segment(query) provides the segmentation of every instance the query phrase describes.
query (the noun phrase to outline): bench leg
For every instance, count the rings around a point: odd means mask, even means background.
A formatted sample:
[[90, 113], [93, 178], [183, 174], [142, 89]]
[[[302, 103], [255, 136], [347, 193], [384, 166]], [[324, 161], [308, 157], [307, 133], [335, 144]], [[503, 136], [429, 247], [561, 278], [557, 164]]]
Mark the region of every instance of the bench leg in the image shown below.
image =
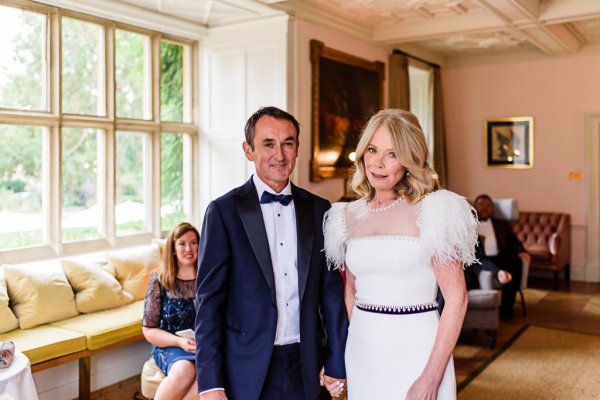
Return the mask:
[[91, 394], [91, 358], [90, 356], [79, 359], [79, 400], [90, 400]]
[[554, 270], [553, 273], [554, 286], [554, 290], [559, 290], [560, 285], [559, 283], [560, 275], [559, 277], [559, 272], [558, 270]]

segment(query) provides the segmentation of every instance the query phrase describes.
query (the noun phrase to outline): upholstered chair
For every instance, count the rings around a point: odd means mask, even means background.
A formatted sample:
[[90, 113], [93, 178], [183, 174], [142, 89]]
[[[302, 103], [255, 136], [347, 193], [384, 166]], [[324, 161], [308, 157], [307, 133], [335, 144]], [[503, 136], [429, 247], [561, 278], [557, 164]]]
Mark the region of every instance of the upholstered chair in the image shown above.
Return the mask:
[[493, 283], [494, 279], [491, 272], [485, 270], [481, 270], [478, 277], [481, 288], [477, 289], [472, 289], [468, 291], [468, 306], [463, 325], [463, 329], [484, 330], [487, 336], [487, 343], [490, 348], [494, 348], [496, 342], [497, 332], [499, 324], [499, 308], [501, 299], [499, 290], [495, 289]]
[[565, 272], [565, 279], [568, 283], [570, 279], [571, 235], [570, 215], [563, 213], [539, 212], [519, 212], [519, 218], [512, 223], [513, 230], [531, 256], [531, 268], [549, 271], [552, 271], [554, 280], [554, 289], [559, 290], [559, 274], [563, 269]]

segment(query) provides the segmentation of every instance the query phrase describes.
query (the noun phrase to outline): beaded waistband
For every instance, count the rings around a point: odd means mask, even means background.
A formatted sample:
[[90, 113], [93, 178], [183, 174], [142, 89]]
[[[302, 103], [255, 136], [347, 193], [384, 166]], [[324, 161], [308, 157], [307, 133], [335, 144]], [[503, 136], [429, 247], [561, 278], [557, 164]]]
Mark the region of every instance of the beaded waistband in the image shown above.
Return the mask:
[[438, 303], [435, 301], [431, 303], [427, 303], [415, 305], [403, 306], [376, 305], [364, 303], [359, 301], [355, 301], [355, 305], [358, 309], [363, 311], [376, 313], [387, 314], [413, 314], [434, 311], [438, 309]]

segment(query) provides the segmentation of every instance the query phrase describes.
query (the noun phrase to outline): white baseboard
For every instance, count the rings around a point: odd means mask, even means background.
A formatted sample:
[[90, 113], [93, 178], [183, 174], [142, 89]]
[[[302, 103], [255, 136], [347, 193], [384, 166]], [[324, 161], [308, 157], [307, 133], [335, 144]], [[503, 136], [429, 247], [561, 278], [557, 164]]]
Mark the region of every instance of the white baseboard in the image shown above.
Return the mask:
[[[150, 355], [150, 346], [144, 339], [131, 344], [112, 349], [92, 356], [91, 365], [91, 387], [93, 391], [106, 387], [141, 373], [143, 365]], [[66, 400], [78, 398], [78, 362], [74, 361], [69, 363], [34, 373], [33, 376], [38, 394], [39, 400]]]

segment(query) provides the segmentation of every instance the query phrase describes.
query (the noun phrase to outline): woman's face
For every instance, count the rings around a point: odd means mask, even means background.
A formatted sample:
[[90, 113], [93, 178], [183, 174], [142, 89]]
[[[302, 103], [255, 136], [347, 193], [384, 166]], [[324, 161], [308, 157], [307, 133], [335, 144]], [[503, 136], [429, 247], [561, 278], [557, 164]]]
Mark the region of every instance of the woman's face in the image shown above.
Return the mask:
[[198, 241], [195, 232], [189, 231], [177, 239], [175, 241], [174, 245], [176, 258], [179, 266], [194, 266], [196, 263], [198, 255]]
[[376, 192], [380, 192], [393, 191], [393, 189], [403, 176], [406, 170], [397, 158], [392, 143], [391, 135], [387, 127], [381, 125], [375, 132], [368, 146], [364, 155], [364, 160], [367, 177], [369, 182]]

